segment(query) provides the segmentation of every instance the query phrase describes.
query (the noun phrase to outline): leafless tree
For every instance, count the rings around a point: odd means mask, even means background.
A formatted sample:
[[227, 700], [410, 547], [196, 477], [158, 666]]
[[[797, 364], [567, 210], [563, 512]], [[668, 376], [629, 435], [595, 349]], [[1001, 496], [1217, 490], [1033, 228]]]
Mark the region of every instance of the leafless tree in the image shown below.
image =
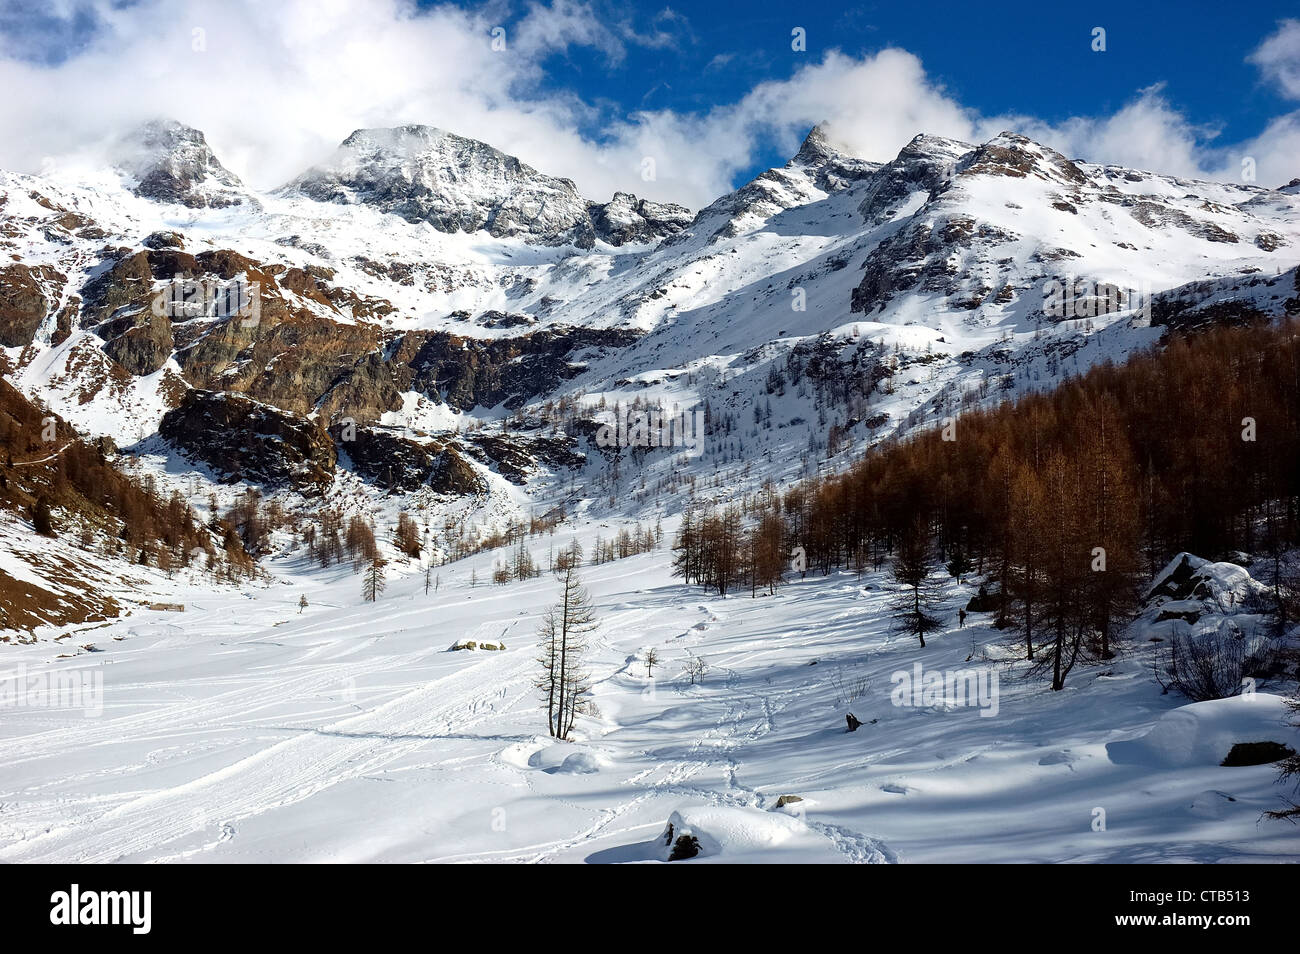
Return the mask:
[[591, 686], [584, 665], [588, 636], [598, 625], [589, 595], [578, 578], [576, 566], [570, 565], [557, 574], [562, 588], [560, 600], [545, 613], [541, 624], [538, 661], [541, 668], [535, 684], [542, 694], [544, 707], [547, 711], [549, 732], [553, 737], [563, 740], [567, 739], [579, 713], [586, 711]]
[[700, 657], [692, 655], [687, 662], [685, 672], [689, 679], [691, 686], [701, 682], [709, 667], [706, 662]]

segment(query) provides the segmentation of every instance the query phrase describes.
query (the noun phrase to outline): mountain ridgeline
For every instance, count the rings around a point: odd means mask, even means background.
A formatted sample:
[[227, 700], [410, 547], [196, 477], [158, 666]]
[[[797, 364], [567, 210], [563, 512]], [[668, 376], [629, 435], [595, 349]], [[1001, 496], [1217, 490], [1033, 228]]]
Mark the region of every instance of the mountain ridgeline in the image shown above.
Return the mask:
[[[127, 133], [107, 160], [112, 175], [87, 176], [57, 167], [40, 176], [0, 173], [0, 365], [18, 395], [48, 408], [85, 440], [107, 451], [104, 466], [151, 475], [161, 500], [182, 489], [198, 516], [168, 560], [201, 537], [219, 549], [233, 527], [247, 551], [259, 536], [238, 509], [250, 490], [292, 509], [343, 501], [390, 520], [409, 509], [426, 512], [424, 547], [441, 559], [498, 539], [503, 527], [551, 526], [568, 511], [647, 517], [677, 513], [689, 498], [706, 507], [771, 485], [846, 470], [871, 447], [890, 446], [893, 462], [923, 453], [906, 442], [960, 417], [963, 430], [1020, 449], [1022, 438], [996, 421], [1045, 414], [1081, 386], [1137, 354], [1144, 363], [1179, 354], [1191, 337], [1266, 324], [1296, 312], [1300, 198], [1296, 188], [1196, 181], [1069, 158], [1011, 131], [977, 145], [923, 134], [890, 158], [866, 160], [838, 147], [832, 126], [816, 126], [789, 161], [696, 211], [623, 192], [589, 199], [571, 179], [550, 175], [486, 143], [429, 126], [355, 130], [334, 153], [271, 193], [252, 190], [220, 160], [203, 132], [165, 119]], [[1152, 560], [1174, 545], [1222, 551], [1255, 523], [1265, 490], [1239, 502], [1241, 473], [1226, 480], [1222, 494], [1203, 480], [1164, 472], [1136, 445], [1123, 480], [1146, 487], [1137, 505], [1147, 537], [1114, 550]], [[1011, 517], [985, 506], [955, 523], [959, 498], [992, 500], [992, 490], [963, 486], [967, 468], [984, 478], [1002, 466], [958, 441], [952, 454], [974, 454], [956, 470], [898, 463], [906, 499], [882, 510], [925, 518], [923, 534], [948, 557], [954, 552], [988, 560]], [[638, 433], [607, 426], [630, 415], [683, 421], [697, 413], [700, 430], [689, 445], [607, 446], [600, 433]], [[820, 550], [804, 543], [819, 566], [892, 550], [909, 530], [895, 516]], [[1170, 395], [1140, 396], [1184, 422], [1251, 411], [1183, 382]], [[1006, 475], [1023, 495], [1063, 493], [1061, 482], [1084, 478], [1031, 465], [1026, 474]], [[1186, 482], [1223, 512], [1211, 519], [1189, 504], [1194, 532], [1156, 498], [1179, 496]], [[850, 475], [798, 491], [811, 497], [885, 479]], [[1078, 420], [1112, 420], [1111, 401], [1080, 405]], [[937, 489], [932, 473], [947, 473], [953, 486]]]

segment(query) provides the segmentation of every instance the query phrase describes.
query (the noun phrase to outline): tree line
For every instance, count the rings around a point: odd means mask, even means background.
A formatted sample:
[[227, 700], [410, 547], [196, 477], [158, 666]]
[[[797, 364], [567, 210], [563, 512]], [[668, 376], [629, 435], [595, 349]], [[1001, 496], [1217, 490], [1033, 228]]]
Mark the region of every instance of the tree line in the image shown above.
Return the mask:
[[202, 561], [207, 570], [229, 579], [252, 572], [255, 565], [231, 523], [216, 516], [206, 525], [177, 491], [163, 499], [150, 475], [140, 481], [119, 468], [113, 458], [114, 449], [104, 441], [82, 440], [73, 428], [47, 408], [27, 398], [6, 380], [0, 380], [0, 443], [4, 449], [0, 464], [0, 506], [29, 518], [35, 534], [60, 538], [87, 551], [97, 551], [170, 572]]
[[881, 568], [891, 562], [901, 583], [915, 590], [941, 565], [955, 576], [975, 573], [996, 586], [991, 599], [997, 625], [1017, 631], [1025, 657], [1050, 673], [1053, 688], [1060, 688], [1080, 660], [1109, 658], [1141, 594], [1140, 585], [1180, 550], [1217, 560], [1243, 552], [1262, 556], [1283, 624], [1287, 618], [1285, 553], [1300, 540], [1300, 347], [1294, 320], [1212, 329], [1137, 354], [1121, 365], [1105, 362], [1053, 390], [943, 420], [938, 427], [875, 447], [840, 476], [802, 482], [783, 495], [770, 488], [735, 505], [706, 513], [689, 508], [674, 545], [676, 575], [724, 594], [740, 588], [772, 593], [790, 571]]

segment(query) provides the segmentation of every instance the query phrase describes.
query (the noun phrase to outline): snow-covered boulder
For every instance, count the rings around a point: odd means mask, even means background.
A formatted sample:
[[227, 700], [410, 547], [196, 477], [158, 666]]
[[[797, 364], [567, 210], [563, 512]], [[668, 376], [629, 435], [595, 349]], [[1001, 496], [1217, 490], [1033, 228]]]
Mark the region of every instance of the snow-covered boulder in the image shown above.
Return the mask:
[[1208, 561], [1189, 553], [1183, 552], [1174, 557], [1156, 578], [1146, 600], [1151, 606], [1158, 606], [1167, 614], [1181, 610], [1196, 611], [1203, 608], [1197, 605], [1187, 606], [1182, 604], [1210, 604], [1221, 612], [1234, 612], [1243, 607], [1249, 606], [1258, 598], [1267, 593], [1267, 587], [1252, 578], [1246, 569], [1236, 564]]
[[606, 754], [583, 745], [567, 742], [560, 743], [539, 736], [534, 743], [519, 743], [508, 748], [499, 754], [501, 760], [516, 767], [542, 771], [554, 775], [586, 775], [598, 773], [610, 764], [610, 759]]
[[1276, 630], [1269, 587], [1253, 578], [1245, 567], [1234, 563], [1208, 561], [1186, 552], [1177, 554], [1156, 577], [1146, 599], [1146, 605], [1130, 632], [1141, 642], [1159, 643], [1157, 669], [1164, 673], [1161, 683], [1198, 701], [1229, 696], [1241, 690], [1244, 678], [1276, 675]]
[[1236, 744], [1269, 741], [1295, 748], [1300, 745], [1300, 731], [1288, 724], [1284, 697], [1266, 693], [1255, 694], [1193, 703], [1169, 711], [1145, 734], [1134, 739], [1109, 743], [1106, 749], [1111, 762], [1161, 768], [1220, 766]]
[[601, 768], [601, 761], [594, 753], [587, 751], [579, 751], [568, 755], [554, 771], [558, 774], [597, 774]]
[[480, 641], [468, 640], [459, 640], [450, 647], [448, 651], [479, 650], [504, 650], [506, 647], [503, 641], [484, 640]]
[[667, 826], [657, 842], [661, 861], [712, 860], [724, 863], [791, 862], [818, 862], [843, 860], [828, 838], [813, 830], [802, 820], [784, 812], [770, 812], [748, 807], [707, 805], [679, 808], [671, 814]]

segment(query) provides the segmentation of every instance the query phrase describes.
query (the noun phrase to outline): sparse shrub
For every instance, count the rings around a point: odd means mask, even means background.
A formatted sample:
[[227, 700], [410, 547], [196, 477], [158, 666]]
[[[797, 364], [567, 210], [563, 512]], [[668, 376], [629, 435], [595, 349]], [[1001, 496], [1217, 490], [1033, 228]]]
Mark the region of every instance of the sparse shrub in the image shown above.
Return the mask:
[[1220, 622], [1217, 626], [1194, 633], [1189, 630], [1173, 635], [1166, 651], [1156, 660], [1157, 678], [1166, 690], [1172, 688], [1193, 701], [1204, 701], [1231, 697], [1240, 693], [1248, 659], [1247, 641], [1235, 621], [1228, 619]]
[[842, 665], [836, 665], [830, 677], [830, 684], [835, 694], [835, 701], [837, 706], [842, 706], [852, 702], [866, 694], [869, 688], [869, 680], [858, 663], [854, 663], [851, 667], [847, 668]]

